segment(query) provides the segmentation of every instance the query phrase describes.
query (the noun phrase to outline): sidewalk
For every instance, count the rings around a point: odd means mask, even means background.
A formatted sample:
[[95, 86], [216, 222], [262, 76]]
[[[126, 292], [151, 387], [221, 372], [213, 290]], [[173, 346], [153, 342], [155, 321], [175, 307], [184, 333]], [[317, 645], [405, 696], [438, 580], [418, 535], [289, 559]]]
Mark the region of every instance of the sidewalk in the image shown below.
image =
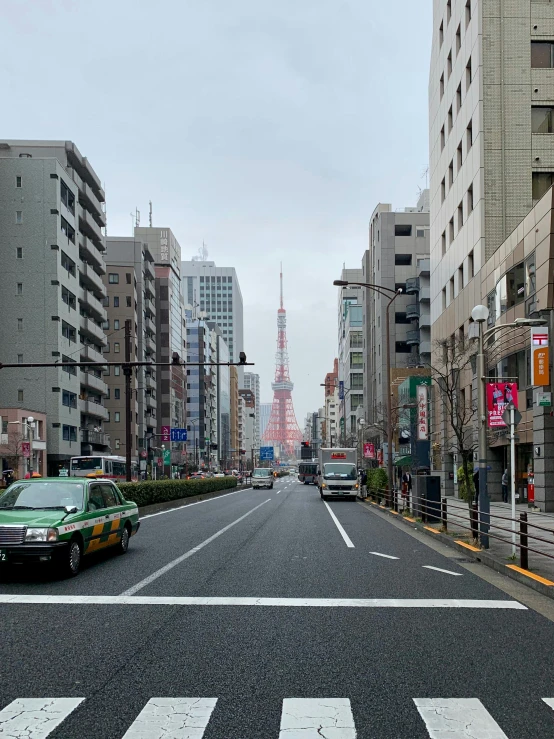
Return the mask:
[[[511, 517], [511, 505], [505, 503], [491, 502], [491, 522], [488, 553], [506, 564], [520, 565], [520, 549], [516, 546], [516, 558], [512, 561], [512, 536], [511, 532], [512, 524]], [[519, 517], [522, 512], [527, 513], [528, 521], [529, 547], [540, 552], [544, 552], [554, 557], [554, 515], [535, 512], [525, 504], [516, 505], [516, 535], [519, 533]], [[472, 534], [469, 528], [469, 515], [467, 503], [455, 498], [447, 498], [447, 509], [448, 534], [472, 545]], [[554, 560], [530, 550], [528, 554], [530, 572], [541, 576], [554, 582]], [[530, 536], [538, 536], [548, 541], [537, 541]], [[434, 528], [440, 528], [440, 524], [429, 524]], [[537, 529], [533, 526], [539, 526], [546, 530]], [[515, 543], [519, 544], [519, 534]]]

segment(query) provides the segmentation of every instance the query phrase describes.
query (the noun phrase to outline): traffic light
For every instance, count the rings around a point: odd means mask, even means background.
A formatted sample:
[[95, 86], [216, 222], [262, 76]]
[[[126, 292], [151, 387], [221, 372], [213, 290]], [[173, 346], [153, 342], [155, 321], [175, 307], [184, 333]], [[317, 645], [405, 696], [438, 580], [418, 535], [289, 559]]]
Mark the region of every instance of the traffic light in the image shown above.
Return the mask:
[[308, 441], [303, 441], [301, 444], [302, 447], [310, 447], [310, 442]]

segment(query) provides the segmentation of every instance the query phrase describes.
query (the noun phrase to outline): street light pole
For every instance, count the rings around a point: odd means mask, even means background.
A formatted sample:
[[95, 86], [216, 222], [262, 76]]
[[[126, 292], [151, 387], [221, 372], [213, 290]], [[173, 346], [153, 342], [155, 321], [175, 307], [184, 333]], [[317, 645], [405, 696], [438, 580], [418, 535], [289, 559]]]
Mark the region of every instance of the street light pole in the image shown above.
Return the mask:
[[[334, 280], [333, 285], [343, 287], [351, 285], [363, 287], [374, 291], [390, 299], [389, 300], [386, 307], [386, 347], [387, 359], [386, 363], [387, 385], [387, 445], [388, 449], [387, 454], [388, 498], [389, 507], [393, 501], [393, 478], [392, 445], [393, 432], [392, 425], [392, 391], [391, 368], [390, 333], [390, 308], [392, 304], [402, 293], [402, 289], [395, 290], [382, 286], [374, 284], [339, 280]], [[393, 293], [392, 297], [389, 295]]]
[[125, 363], [123, 366], [123, 371], [125, 378], [125, 409], [126, 427], [125, 431], [126, 437], [126, 481], [131, 482], [132, 477], [131, 473], [132, 455], [132, 396], [131, 379], [133, 370], [129, 363], [131, 362], [131, 341], [132, 321], [128, 318], [125, 322]]
[[478, 305], [472, 311], [472, 319], [478, 323], [479, 332], [478, 341], [478, 352], [476, 360], [476, 368], [478, 384], [478, 471], [478, 496], [480, 527], [480, 542], [485, 549], [489, 549], [490, 500], [488, 495], [487, 478], [487, 455], [486, 422], [485, 364], [483, 323], [488, 319], [489, 311], [486, 306]]

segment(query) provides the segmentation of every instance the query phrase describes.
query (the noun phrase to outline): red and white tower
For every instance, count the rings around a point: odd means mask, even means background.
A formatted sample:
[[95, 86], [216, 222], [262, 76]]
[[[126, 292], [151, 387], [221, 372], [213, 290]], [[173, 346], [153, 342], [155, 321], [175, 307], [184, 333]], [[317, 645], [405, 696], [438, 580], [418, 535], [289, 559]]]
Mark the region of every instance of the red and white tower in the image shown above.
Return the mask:
[[302, 439], [302, 434], [297, 424], [292, 399], [292, 391], [294, 386], [290, 379], [286, 332], [286, 312], [283, 306], [283, 275], [281, 266], [280, 281], [280, 307], [277, 314], [277, 324], [278, 330], [275, 380], [272, 384], [274, 395], [270, 418], [262, 438], [264, 442], [280, 447], [281, 456], [293, 457], [295, 453], [295, 447], [299, 445]]

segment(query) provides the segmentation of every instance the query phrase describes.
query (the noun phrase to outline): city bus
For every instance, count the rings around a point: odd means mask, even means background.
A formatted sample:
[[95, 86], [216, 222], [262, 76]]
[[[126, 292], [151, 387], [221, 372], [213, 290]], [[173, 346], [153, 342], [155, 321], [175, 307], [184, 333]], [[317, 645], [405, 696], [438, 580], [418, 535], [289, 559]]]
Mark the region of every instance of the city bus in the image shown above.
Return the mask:
[[[72, 457], [70, 461], [70, 466], [69, 475], [80, 477], [97, 477], [106, 478], [121, 482], [126, 481], [126, 462], [125, 457], [109, 455], [101, 455], [97, 456], [80, 456]], [[139, 472], [138, 463], [133, 461], [131, 464], [131, 479], [136, 482], [139, 478]]]
[[317, 476], [318, 465], [317, 461], [305, 461], [299, 463], [298, 470], [298, 481], [307, 484], [317, 484], [318, 474]]

